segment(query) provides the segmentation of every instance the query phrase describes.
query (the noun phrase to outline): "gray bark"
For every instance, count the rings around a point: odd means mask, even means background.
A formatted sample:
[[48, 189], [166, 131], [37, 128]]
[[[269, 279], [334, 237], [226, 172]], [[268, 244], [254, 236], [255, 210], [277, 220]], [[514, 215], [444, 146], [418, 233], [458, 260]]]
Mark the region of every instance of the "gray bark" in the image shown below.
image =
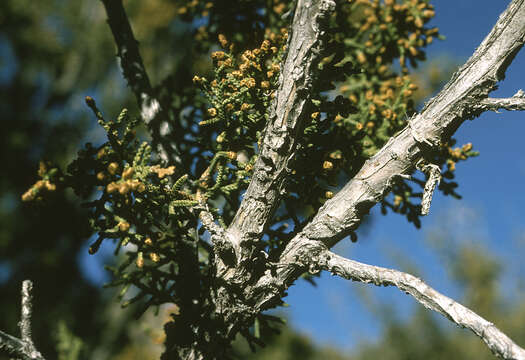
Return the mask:
[[287, 46], [287, 54], [281, 66], [279, 86], [270, 111], [269, 120], [265, 130], [261, 148], [254, 170], [254, 174], [240, 206], [228, 230], [231, 240], [238, 251], [243, 242], [257, 241], [262, 235], [281, 198], [286, 178], [291, 171], [288, 166], [296, 151], [297, 140], [303, 129], [306, 113], [308, 109], [311, 88], [315, 79], [316, 67], [320, 59], [324, 36], [323, 23], [335, 9], [335, 2], [331, 0], [298, 0]]
[[[457, 129], [465, 120], [474, 118], [485, 110], [521, 110], [525, 109], [522, 91], [508, 99], [492, 99], [487, 96], [504, 77], [505, 71], [525, 41], [525, 0], [513, 0], [492, 30], [468, 61], [456, 73], [440, 93], [426, 104], [422, 111], [411, 118], [408, 125], [387, 143], [377, 154], [367, 161], [355, 177], [321, 207], [313, 219], [290, 241], [276, 264], [270, 264], [260, 250], [259, 242], [282, 198], [291, 160], [297, 150], [297, 140], [302, 131], [310, 100], [310, 91], [317, 75], [317, 65], [323, 49], [324, 22], [336, 6], [334, 0], [297, 0], [287, 46], [287, 53], [281, 67], [279, 85], [262, 141], [253, 177], [233, 221], [226, 230], [218, 226], [204, 204], [194, 208], [203, 224], [210, 233], [216, 256], [215, 289], [210, 289], [217, 317], [223, 324], [224, 331], [212, 343], [222, 345], [232, 339], [241, 325], [249, 323], [257, 314], [275, 305], [289, 286], [305, 271], [316, 272], [324, 270], [347, 279], [379, 285], [392, 285], [408, 293], [425, 306], [444, 315], [454, 323], [470, 329], [486, 342], [493, 353], [506, 359], [525, 359], [525, 352], [490, 323], [463, 306], [439, 293], [411, 275], [394, 270], [359, 263], [330, 252], [329, 248], [355, 230], [372, 207], [387, 195], [395, 181], [413, 172], [418, 163], [429, 158]], [[120, 1], [102, 0], [106, 7], [121, 59], [124, 74], [143, 109], [144, 117], [147, 123], [157, 111], [150, 111], [155, 101], [138, 49]], [[206, 352], [196, 341], [187, 347], [174, 350], [183, 359], [203, 359]], [[427, 211], [438, 174], [434, 170], [426, 191], [425, 211]], [[0, 333], [0, 343], [18, 344], [7, 339], [6, 334]], [[150, 129], [155, 137], [160, 129]]]
[[[488, 322], [452, 300], [444, 297], [420, 281], [408, 275], [388, 269], [375, 268], [333, 255], [326, 257], [327, 249], [356, 229], [371, 207], [384, 198], [397, 178], [411, 173], [420, 159], [425, 159], [453, 134], [464, 121], [478, 116], [482, 111], [494, 108], [522, 109], [515, 105], [507, 105], [509, 101], [487, 100], [488, 95], [495, 87], [496, 83], [504, 78], [505, 71], [525, 41], [525, 5], [523, 0], [514, 0], [500, 17], [497, 23], [473, 55], [456, 73], [440, 93], [426, 104], [422, 111], [411, 119], [408, 126], [386, 144], [376, 155], [366, 162], [357, 175], [333, 198], [328, 200], [306, 227], [291, 240], [273, 271], [267, 270], [265, 276], [260, 278], [253, 291], [258, 309], [264, 309], [305, 271], [329, 270], [344, 277], [359, 281], [394, 285], [403, 290], [414, 287], [409, 293], [426, 306], [443, 314], [458, 325], [469, 328], [484, 340], [495, 354], [507, 359], [525, 359], [525, 352]], [[521, 92], [511, 100], [521, 104]], [[440, 305], [444, 301], [448, 304], [446, 308]], [[350, 265], [356, 268], [350, 271]]]
[[488, 110], [497, 111], [501, 109], [508, 110], [525, 110], [525, 92], [520, 89], [515, 95], [510, 98], [487, 98], [482, 100], [478, 106], [482, 111]]
[[[298, 2], [287, 56], [282, 69], [279, 88], [272, 110], [254, 175], [237, 215], [220, 242], [229, 241], [236, 254], [235, 264], [226, 265], [223, 261], [216, 276], [229, 285], [219, 289], [217, 299], [221, 314], [226, 314], [225, 321], [232, 325], [239, 321], [246, 321], [261, 311], [273, 306], [287, 288], [305, 271], [315, 272], [326, 270], [345, 278], [377, 285], [392, 285], [408, 293], [429, 309], [439, 312], [458, 325], [469, 328], [484, 341], [495, 355], [508, 359], [525, 359], [525, 352], [493, 325], [453, 300], [442, 295], [411, 275], [397, 271], [359, 263], [331, 253], [328, 249], [358, 227], [370, 208], [386, 196], [397, 179], [411, 174], [420, 160], [425, 160], [445, 142], [465, 120], [472, 119], [484, 111], [502, 108], [511, 110], [522, 109], [522, 96], [520, 92], [511, 99], [489, 99], [488, 95], [504, 77], [505, 71], [525, 41], [525, 0], [514, 0], [500, 17], [497, 23], [469, 60], [456, 73], [440, 93], [426, 104], [422, 111], [411, 118], [407, 127], [389, 141], [377, 154], [367, 161], [355, 177], [321, 207], [315, 217], [287, 245], [277, 264], [267, 264], [267, 269], [261, 277], [244, 265], [257, 260], [256, 252], [245, 251], [261, 237], [280, 199], [287, 172], [288, 162], [295, 150], [294, 146], [308, 94], [297, 89], [308, 90], [308, 81], [313, 78], [314, 44], [321, 44], [318, 39], [322, 33], [315, 24], [307, 25], [308, 20], [317, 19], [317, 15], [307, 15], [317, 6], [322, 7], [325, 2]], [[438, 175], [432, 174], [427, 192], [426, 208]], [[243, 290], [243, 298], [233, 297], [227, 288], [232, 285]]]
[[32, 283], [29, 279], [22, 282], [21, 301], [21, 317], [19, 325], [21, 335], [20, 339], [0, 331], [0, 354], [3, 353], [8, 355], [14, 358], [26, 360], [45, 360], [44, 358], [36, 348], [33, 342], [31, 334], [32, 299]]

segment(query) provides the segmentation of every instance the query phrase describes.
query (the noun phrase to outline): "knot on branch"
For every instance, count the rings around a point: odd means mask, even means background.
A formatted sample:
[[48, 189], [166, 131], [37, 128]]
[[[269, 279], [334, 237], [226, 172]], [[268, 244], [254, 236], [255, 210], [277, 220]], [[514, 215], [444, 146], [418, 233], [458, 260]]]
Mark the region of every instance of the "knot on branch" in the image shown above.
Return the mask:
[[[434, 148], [438, 147], [440, 143], [440, 139], [437, 136], [431, 137], [424, 135], [422, 131], [417, 127], [415, 119], [410, 119], [408, 122], [408, 126], [410, 130], [410, 132], [415, 141], [419, 144], [425, 144], [432, 148]], [[422, 122], [426, 122], [423, 119]], [[424, 131], [427, 132], [428, 134], [428, 131]]]
[[320, 11], [319, 16], [320, 18], [324, 18], [331, 14], [335, 9], [336, 5], [335, 1], [333, 0], [322, 0], [319, 5], [319, 9]]

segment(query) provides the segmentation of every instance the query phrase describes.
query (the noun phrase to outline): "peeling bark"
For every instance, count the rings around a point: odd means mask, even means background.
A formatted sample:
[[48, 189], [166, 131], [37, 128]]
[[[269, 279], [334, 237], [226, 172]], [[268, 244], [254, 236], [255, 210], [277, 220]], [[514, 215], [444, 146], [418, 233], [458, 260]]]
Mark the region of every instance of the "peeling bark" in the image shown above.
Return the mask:
[[279, 87], [271, 107], [269, 120], [263, 136], [262, 145], [255, 167], [253, 176], [242, 202], [228, 230], [237, 249], [244, 242], [255, 242], [261, 237], [281, 198], [286, 178], [290, 173], [289, 164], [297, 149], [297, 140], [303, 129], [310, 99], [310, 92], [316, 79], [317, 72], [316, 68], [321, 57], [324, 35], [323, 24], [327, 18], [335, 9], [335, 2], [331, 0], [298, 0], [287, 46], [287, 53], [282, 65], [279, 80]]
[[[175, 349], [166, 349], [165, 358], [171, 355], [186, 359], [220, 358], [221, 354], [212, 353], [215, 349], [227, 347], [242, 325], [249, 324], [257, 314], [276, 305], [288, 287], [305, 271], [316, 272], [325, 270], [347, 279], [379, 285], [392, 285], [408, 293], [425, 306], [442, 314], [458, 325], [469, 328], [484, 340], [495, 354], [506, 359], [525, 359], [525, 352], [490, 323], [468, 309], [439, 293], [411, 275], [392, 270], [359, 263], [331, 253], [328, 249], [356, 229], [372, 207], [386, 196], [397, 179], [411, 173], [419, 162], [429, 158], [457, 129], [465, 120], [474, 118], [484, 111], [501, 109], [521, 110], [525, 108], [522, 91], [508, 99], [492, 99], [487, 96], [504, 77], [505, 71], [525, 42], [525, 0], [513, 0], [489, 34], [468, 61], [458, 70], [440, 93], [428, 102], [420, 113], [412, 117], [405, 128], [387, 142], [335, 196], [323, 205], [315, 216], [288, 244], [276, 264], [270, 264], [261, 250], [259, 241], [264, 233], [282, 197], [285, 182], [290, 172], [290, 163], [297, 150], [297, 139], [304, 127], [310, 104], [310, 92], [317, 75], [317, 65], [321, 57], [324, 35], [323, 24], [335, 7], [334, 0], [297, 0], [287, 46], [287, 53], [281, 67], [279, 86], [262, 139], [259, 154], [252, 179], [229, 229], [223, 229], [215, 223], [210, 214], [201, 209], [200, 220], [210, 233], [215, 252], [214, 284], [209, 296], [217, 333], [212, 334], [206, 329], [195, 329], [188, 342]], [[141, 103], [151, 87], [142, 65], [134, 68], [136, 73], [125, 70], [124, 74]], [[123, 62], [126, 46], [130, 55], [136, 43], [132, 35], [125, 42], [115, 36]], [[429, 199], [438, 176], [435, 169], [425, 192]], [[111, 26], [110, 1], [102, 0], [107, 7]], [[427, 199], [424, 210], [431, 202]]]
[[[485, 100], [498, 81], [503, 79], [506, 69], [525, 42], [525, 1], [514, 0], [500, 17], [496, 25], [468, 61], [454, 75], [441, 92], [427, 103], [421, 112], [410, 119], [409, 125], [389, 141], [377, 154], [367, 161], [355, 177], [346, 184], [332, 199], [328, 200], [311, 221], [288, 244], [277, 264], [260, 279], [255, 287], [257, 309], [263, 310], [269, 307], [300, 274], [307, 270], [313, 272], [332, 269], [322, 256], [329, 248], [357, 228], [370, 208], [386, 196], [396, 178], [411, 173], [420, 160], [424, 159], [451, 136], [464, 121], [478, 116], [481, 112], [490, 108], [489, 104], [505, 108], [509, 102]], [[484, 340], [495, 354], [507, 359], [523, 359], [523, 350], [493, 328], [492, 324], [480, 319], [470, 310], [463, 308], [472, 317], [467, 321], [435, 307], [430, 308], [442, 313], [458, 325], [468, 327]], [[374, 277], [351, 277], [355, 281], [376, 282]], [[521, 92], [511, 100], [521, 104]], [[391, 284], [402, 288], [403, 284], [392, 282]], [[413, 294], [419, 302], [417, 294]]]

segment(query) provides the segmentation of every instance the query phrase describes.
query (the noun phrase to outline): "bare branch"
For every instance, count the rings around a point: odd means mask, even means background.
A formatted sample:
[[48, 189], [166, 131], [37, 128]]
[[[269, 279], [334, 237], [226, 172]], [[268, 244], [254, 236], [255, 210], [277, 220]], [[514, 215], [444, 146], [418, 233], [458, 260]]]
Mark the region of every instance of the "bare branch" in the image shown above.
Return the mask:
[[479, 106], [483, 110], [497, 111], [501, 109], [513, 111], [514, 110], [525, 110], [525, 93], [523, 90], [519, 90], [517, 93], [510, 98], [487, 98], [482, 100]]
[[421, 203], [421, 215], [425, 216], [428, 215], [434, 191], [436, 187], [439, 183], [441, 179], [441, 170], [439, 166], [434, 164], [427, 164], [422, 170], [428, 174], [428, 178], [426, 184], [425, 182], [424, 191]]
[[316, 260], [321, 268], [349, 280], [373, 284], [377, 286], [395, 286], [400, 290], [409, 294], [425, 307], [441, 314], [461, 327], [469, 329], [484, 341], [494, 354], [504, 359], [525, 359], [525, 350], [517, 345], [493, 324], [452, 299], [445, 296], [429, 286], [420, 279], [412, 275], [396, 270], [369, 265], [347, 259], [325, 249]]
[[[160, 157], [165, 163], [169, 163], [169, 154], [174, 153], [178, 155], [177, 149], [172, 146], [167, 150], [159, 138], [168, 134], [172, 131], [171, 126], [167, 120], [168, 118], [164, 112], [161, 105], [155, 95], [138, 48], [138, 42], [135, 38], [126, 13], [121, 0], [102, 0], [104, 6], [108, 17], [108, 22], [118, 50], [118, 54], [123, 75], [134, 94], [141, 111], [141, 115], [147, 126], [156, 145]], [[161, 121], [156, 122], [155, 127], [153, 120], [159, 116]]]
[[44, 360], [44, 357], [36, 349], [33, 343], [31, 333], [32, 300], [32, 282], [29, 280], [25, 280], [22, 284], [21, 299], [21, 319], [19, 324], [21, 335], [21, 339], [12, 336], [0, 331], [0, 353], [5, 353], [12, 357], [27, 360]]
[[108, 17], [108, 22], [115, 40], [117, 48], [123, 75], [136, 97], [145, 121], [149, 123], [160, 109], [159, 103], [153, 96], [153, 90], [139, 51], [138, 42], [134, 37], [133, 32], [121, 0], [102, 0]]
[[[483, 340], [494, 354], [505, 359], [525, 359], [525, 350], [518, 346], [495, 326], [469, 309], [433, 289], [417, 277], [400, 271], [365, 264], [342, 257], [332, 252], [322, 242], [301, 236], [294, 239], [290, 244], [292, 250], [284, 254], [274, 270], [275, 276], [261, 279], [260, 285], [271, 288], [278, 288], [285, 284], [290, 285], [295, 279], [297, 275], [307, 271], [314, 273], [325, 270], [349, 280], [373, 284], [377, 286], [395, 286], [404, 292], [408, 293], [424, 306], [443, 315], [456, 324], [472, 331]], [[269, 301], [269, 298], [260, 297], [258, 305], [263, 306], [264, 301]]]
[[298, 0], [288, 40], [286, 57], [283, 62], [279, 79], [279, 87], [272, 105], [268, 123], [265, 130], [261, 148], [252, 179], [241, 204], [228, 230], [237, 240], [237, 244], [243, 241], [253, 241], [260, 237], [280, 200], [284, 182], [290, 171], [288, 165], [296, 150], [296, 139], [302, 128], [309, 101], [310, 93], [314, 81], [317, 63], [320, 59], [320, 52], [322, 48], [323, 22], [335, 8], [335, 2], [331, 0]]
[[439, 145], [440, 141], [448, 139], [464, 120], [480, 114], [479, 110], [476, 106], [494, 87], [497, 81], [503, 78], [506, 69], [525, 41], [525, 0], [513, 0], [490, 33], [466, 64], [456, 72], [450, 81], [439, 94], [428, 102], [420, 114], [415, 116], [407, 127], [394, 137], [373, 157], [367, 161], [357, 175], [338, 192], [335, 197], [327, 201], [312, 220], [288, 244], [280, 257], [278, 267], [273, 271], [269, 270], [260, 278], [253, 291], [257, 293], [256, 304], [261, 310], [271, 306], [272, 302], [307, 269], [315, 270], [315, 264], [311, 262], [305, 263], [306, 259], [315, 258], [322, 251], [321, 242], [328, 248], [357, 228], [363, 218], [373, 206], [387, 194], [396, 178], [411, 173], [418, 162]]
[[427, 103], [421, 113], [412, 118], [409, 125], [387, 143], [377, 154], [367, 161], [357, 175], [349, 182], [331, 199], [327, 201], [303, 231], [308, 237], [317, 239], [331, 246], [357, 228], [372, 206], [384, 198], [389, 192], [395, 178], [403, 174], [410, 174], [417, 162], [439, 147], [440, 141], [446, 141], [464, 121], [480, 114], [479, 104], [503, 77], [506, 69], [525, 42], [525, 0], [514, 0], [500, 17], [497, 23], [469, 60], [459, 69], [441, 92]]
[[21, 319], [19, 323], [22, 341], [32, 343], [31, 328], [32, 304], [32, 293], [31, 295], [32, 287], [32, 283], [29, 279], [22, 282], [21, 313]]

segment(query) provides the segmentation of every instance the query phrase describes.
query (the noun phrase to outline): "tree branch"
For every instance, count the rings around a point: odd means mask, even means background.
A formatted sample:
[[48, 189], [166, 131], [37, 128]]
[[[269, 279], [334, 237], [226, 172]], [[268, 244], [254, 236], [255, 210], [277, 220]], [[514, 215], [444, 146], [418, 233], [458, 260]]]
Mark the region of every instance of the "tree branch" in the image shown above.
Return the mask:
[[439, 166], [434, 164], [428, 164], [421, 169], [423, 172], [428, 173], [428, 178], [425, 184], [421, 204], [421, 215], [426, 216], [429, 212], [434, 190], [441, 180], [442, 176], [441, 175], [441, 170]]
[[486, 111], [488, 110], [493, 111], [497, 111], [501, 109], [513, 111], [514, 110], [525, 110], [525, 93], [523, 90], [519, 90], [516, 94], [509, 98], [487, 98], [482, 100], [479, 106], [481, 110]]
[[194, 207], [194, 210], [199, 212], [199, 219], [204, 227], [210, 234], [211, 240], [214, 246], [215, 254], [226, 264], [231, 266], [235, 265], [235, 252], [232, 245], [232, 241], [228, 239], [228, 234], [226, 233], [226, 229], [215, 223], [213, 216], [204, 205]]
[[412, 172], [417, 162], [437, 149], [441, 142], [445, 142], [465, 120], [478, 116], [482, 111], [478, 105], [504, 76], [505, 71], [525, 41], [525, 0], [514, 0], [500, 17], [497, 23], [472, 56], [456, 73], [440, 93], [426, 104], [421, 113], [416, 115], [409, 121], [409, 125], [396, 136], [390, 139], [377, 154], [367, 161], [356, 176], [350, 181], [331, 199], [327, 201], [312, 220], [303, 230], [307, 237], [321, 240], [330, 247], [356, 229], [371, 207], [384, 198], [390, 190], [393, 183], [398, 177]]
[[288, 165], [296, 150], [296, 139], [304, 125], [305, 115], [308, 111], [311, 89], [314, 83], [316, 70], [322, 47], [323, 29], [323, 23], [335, 8], [335, 2], [331, 0], [298, 0], [289, 36], [287, 47], [287, 54], [283, 62], [279, 79], [279, 87], [272, 105], [268, 123], [265, 130], [261, 148], [251, 181], [240, 206], [228, 230], [232, 234], [237, 247], [244, 241], [255, 241], [262, 235], [279, 202], [285, 179], [290, 172]]
[[179, 154], [177, 148], [167, 148], [160, 139], [171, 133], [172, 129], [167, 117], [155, 95], [138, 48], [138, 42], [134, 37], [133, 32], [121, 0], [101, 0], [105, 8], [108, 18], [108, 22], [118, 50], [117, 54], [120, 59], [120, 65], [123, 75], [135, 96], [141, 112], [141, 115], [149, 130], [155, 143], [160, 159], [166, 163], [170, 162], [170, 156], [174, 151], [176, 156]]
[[138, 42], [134, 37], [133, 32], [121, 0], [102, 0], [104, 6], [108, 17], [108, 23], [112, 32], [118, 51], [118, 55], [124, 78], [128, 81], [128, 84], [135, 95], [145, 122], [149, 123], [160, 110], [160, 105], [153, 95], [153, 90], [139, 51]]
[[441, 314], [462, 328], [468, 328], [485, 342], [493, 354], [504, 359], [525, 359], [525, 350], [517, 345], [494, 325], [459, 303], [445, 296], [429, 286], [420, 279], [412, 275], [396, 270], [369, 265], [344, 258], [326, 249], [319, 254], [316, 260], [322, 269], [349, 280], [373, 284], [377, 286], [393, 286], [410, 295], [425, 307]]
[[[276, 275], [271, 280], [268, 276], [264, 285], [275, 289], [280, 287], [282, 283], [291, 284], [295, 279], [297, 274], [301, 274], [307, 271], [314, 273], [324, 270], [349, 280], [373, 284], [377, 286], [394, 286], [409, 294], [428, 309], [438, 312], [459, 326], [470, 329], [483, 340], [494, 354], [505, 359], [520, 359], [525, 360], [525, 350], [518, 346], [495, 326], [464, 306], [438, 292], [413, 275], [392, 269], [365, 264], [348, 259], [331, 252], [324, 244], [317, 240], [301, 237], [293, 240], [289, 246], [295, 250], [287, 253], [275, 267], [274, 271]], [[260, 301], [258, 305], [264, 305]]]
[[21, 335], [21, 339], [12, 336], [0, 331], [0, 352], [6, 353], [10, 356], [26, 360], [36, 359], [37, 360], [44, 360], [44, 357], [36, 349], [33, 343], [31, 334], [32, 298], [32, 282], [29, 280], [25, 280], [22, 284], [21, 299], [21, 319], [19, 324]]
[[426, 104], [421, 113], [413, 117], [407, 127], [389, 141], [377, 154], [367, 161], [357, 175], [350, 181], [331, 199], [322, 206], [316, 215], [288, 244], [280, 257], [277, 268], [267, 270], [252, 289], [246, 289], [255, 293], [257, 307], [261, 310], [271, 307], [277, 298], [308, 268], [315, 270], [315, 264], [310, 262], [302, 267], [298, 266], [304, 259], [315, 258], [322, 250], [321, 243], [328, 248], [357, 228], [372, 206], [384, 198], [397, 178], [411, 173], [418, 162], [437, 148], [441, 141], [446, 141], [463, 122], [480, 114], [479, 104], [494, 88], [497, 81], [503, 78], [506, 69], [525, 41], [525, 0], [513, 0], [489, 34], [466, 64], [457, 71], [443, 90]]
[[23, 342], [27, 342], [32, 344], [31, 327], [32, 305], [32, 293], [31, 295], [32, 287], [32, 283], [29, 279], [22, 282], [21, 313], [21, 319], [19, 323], [20, 330], [21, 334], [21, 338]]

